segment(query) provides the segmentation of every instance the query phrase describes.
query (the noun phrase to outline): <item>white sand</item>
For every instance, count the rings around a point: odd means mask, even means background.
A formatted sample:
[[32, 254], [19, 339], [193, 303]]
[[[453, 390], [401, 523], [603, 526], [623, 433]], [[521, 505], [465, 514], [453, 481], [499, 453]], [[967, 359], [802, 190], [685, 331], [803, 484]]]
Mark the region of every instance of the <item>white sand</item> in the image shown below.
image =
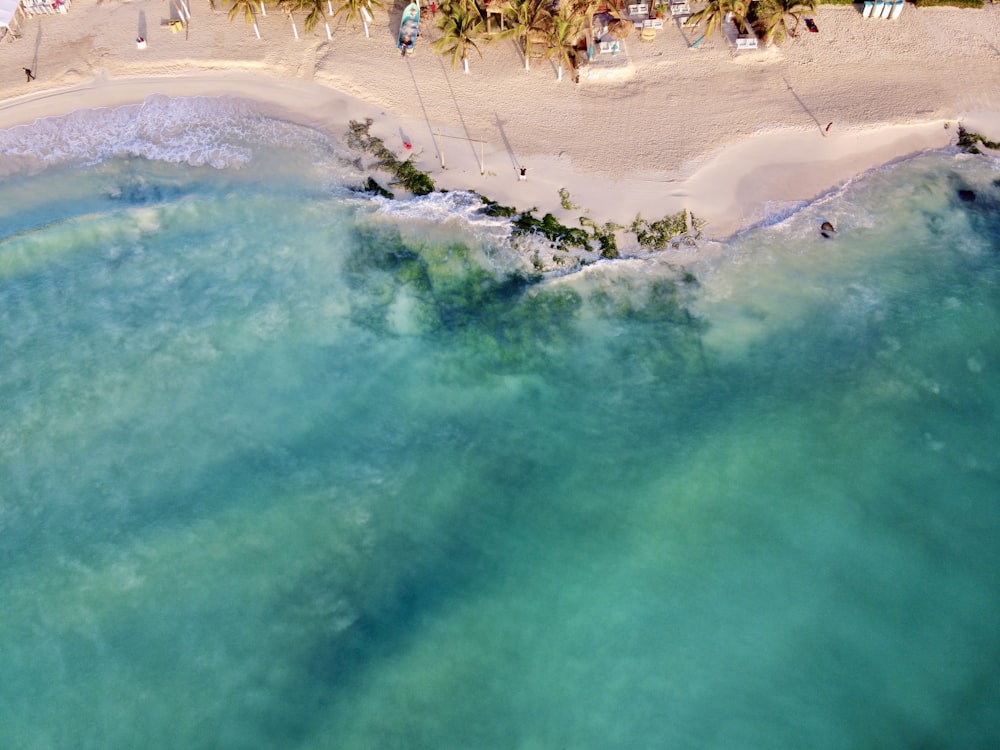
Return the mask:
[[[709, 222], [705, 233], [719, 238], [763, 219], [774, 203], [811, 200], [869, 168], [954, 141], [957, 121], [1000, 140], [1000, 9], [990, 4], [982, 10], [906, 8], [898, 20], [863, 19], [855, 6], [822, 6], [814, 15], [820, 33], [803, 33], [774, 49], [737, 52], [721, 33], [692, 49], [687, 45], [701, 33], [668, 25], [653, 42], [626, 41], [627, 55], [606, 61], [614, 79], [559, 82], [552, 62], [538, 60], [527, 73], [513, 40], [482, 46], [483, 58], [472, 56], [470, 75], [454, 70], [428, 47], [437, 32], [428, 24], [414, 56], [403, 60], [394, 46], [400, 8], [378, 12], [367, 39], [359, 25], [334, 22], [332, 43], [322, 26], [295, 40], [288, 19], [274, 10], [259, 20], [262, 41], [240, 19], [229, 23], [224, 10], [197, 3], [188, 33], [173, 34], [161, 22], [175, 14], [173, 0], [76, 0], [70, 12], [25, 21], [20, 39], [0, 42], [0, 128], [78, 109], [138, 102], [153, 92], [174, 96], [227, 94], [259, 100], [266, 112], [343, 136], [348, 118], [373, 117], [373, 132], [404, 156], [403, 139], [412, 142], [417, 163], [444, 189], [471, 188], [505, 204], [548, 211], [573, 224], [584, 209], [594, 220], [627, 223], [638, 213], [652, 220], [685, 207]], [[566, 188], [581, 210], [561, 210], [559, 188]], [[27, 83], [21, 66], [33, 68], [38, 80]], [[148, 48], [139, 51], [134, 41], [141, 29]], [[520, 165], [528, 168], [527, 182], [516, 178]]]

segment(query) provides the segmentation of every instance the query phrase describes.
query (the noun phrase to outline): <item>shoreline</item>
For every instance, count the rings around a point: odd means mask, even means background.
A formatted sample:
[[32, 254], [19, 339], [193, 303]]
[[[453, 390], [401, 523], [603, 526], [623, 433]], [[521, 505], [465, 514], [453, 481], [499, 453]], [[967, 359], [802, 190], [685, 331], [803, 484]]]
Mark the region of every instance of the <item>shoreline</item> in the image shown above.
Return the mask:
[[[242, 22], [229, 23], [223, 12], [196, 12], [190, 34], [208, 33], [227, 42], [199, 49], [200, 59], [178, 56], [191, 48], [153, 34], [148, 51], [125, 47], [116, 54], [97, 44], [101, 34], [123, 34], [143, 8], [159, 8], [147, 0], [88, 7], [79, 2], [68, 14], [27, 20], [20, 41], [0, 45], [0, 84], [9, 95], [0, 97], [0, 129], [76, 111], [139, 103], [154, 93], [173, 97], [226, 96], [253, 101], [264, 115], [312, 127], [342, 142], [350, 119], [373, 119], [372, 132], [406, 159], [403, 142], [413, 142], [413, 162], [443, 190], [473, 190], [502, 204], [553, 215], [573, 227], [582, 212], [595, 221], [628, 224], [638, 213], [650, 221], [686, 209], [707, 223], [703, 235], [719, 241], [766, 221], [776, 205], [792, 206], [817, 199], [873, 168], [954, 143], [960, 120], [968, 129], [1000, 139], [1000, 85], [985, 71], [965, 86], [956, 84], [935, 106], [893, 116], [871, 109], [873, 97], [887, 110], [906, 108], [889, 92], [880, 98], [863, 89], [845, 103], [837, 75], [793, 88], [784, 47], [726, 59], [724, 40], [716, 37], [706, 55], [683, 48], [679, 61], [661, 59], [677, 51], [632, 44], [636, 50], [632, 77], [623, 81], [556, 82], [550, 70], [519, 71], [513, 48], [491, 48], [478, 77], [451, 70], [425, 46], [416, 58], [371, 57], [373, 48], [384, 53], [385, 40], [337, 27], [338, 42], [369, 56], [368, 65], [314, 35], [307, 39], [247, 40]], [[657, 103], [662, 84], [653, 75], [697, 59], [699, 73], [715, 71], [708, 85], [721, 85], [735, 71], [761, 79], [761, 102], [752, 101], [754, 117], [734, 120], [726, 131], [725, 115], [697, 123], [678, 109], [700, 107], [694, 93]], [[91, 70], [83, 76], [77, 68], [20, 85], [9, 82], [20, 45], [33, 38], [35, 55], [58, 42], [54, 55], [82, 39], [91, 46]], [[828, 133], [806, 103], [816, 86], [839, 84], [838, 105], [845, 113]], [[945, 10], [933, 20], [1000, 28], [1000, 10], [990, 7], [981, 11]], [[815, 14], [822, 27], [861, 25], [850, 6], [823, 6]], [[503, 113], [475, 89], [518, 94]], [[930, 82], [913, 73], [915, 91], [931, 90], [940, 70]], [[787, 89], [776, 103], [763, 95], [777, 84]], [[303, 56], [311, 61], [308, 70], [292, 69], [287, 62]], [[559, 205], [561, 188], [580, 209], [568, 210]], [[968, 64], [971, 55], [961, 54], [943, 72]], [[385, 86], [370, 87], [371, 75], [384, 76]], [[798, 109], [794, 124], [786, 122], [789, 109]], [[527, 181], [516, 179], [521, 166], [527, 167]], [[524, 106], [535, 113], [526, 119], [519, 115]], [[913, 96], [909, 89], [897, 93], [900, 100]], [[240, 55], [228, 54], [230, 39]]]

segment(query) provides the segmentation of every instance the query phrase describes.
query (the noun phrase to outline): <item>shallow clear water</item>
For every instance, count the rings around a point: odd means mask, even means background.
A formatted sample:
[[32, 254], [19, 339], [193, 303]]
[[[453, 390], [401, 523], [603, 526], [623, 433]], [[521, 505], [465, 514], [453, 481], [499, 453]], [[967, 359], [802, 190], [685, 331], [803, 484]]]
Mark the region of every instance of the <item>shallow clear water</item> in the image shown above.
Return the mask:
[[[354, 197], [337, 186], [353, 175], [335, 145], [227, 102], [155, 100], [131, 113], [90, 113], [1, 136], [0, 228], [0, 747], [29, 748], [985, 748], [1000, 744], [1000, 190], [997, 162], [945, 152], [882, 169], [778, 224], [744, 234], [682, 276], [667, 257], [603, 264], [536, 284], [524, 282], [495, 222], [473, 218], [459, 195], [394, 207]], [[69, 148], [74, 131], [114, 135]], [[816, 229], [827, 218], [840, 230], [826, 241]], [[958, 200], [960, 186], [977, 190], [974, 204]]]

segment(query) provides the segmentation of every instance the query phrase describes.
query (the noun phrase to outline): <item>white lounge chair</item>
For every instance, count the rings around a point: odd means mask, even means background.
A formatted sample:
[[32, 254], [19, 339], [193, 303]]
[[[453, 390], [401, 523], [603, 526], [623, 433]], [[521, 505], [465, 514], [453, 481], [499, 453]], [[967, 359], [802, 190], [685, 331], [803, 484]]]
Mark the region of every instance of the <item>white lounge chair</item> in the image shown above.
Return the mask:
[[900, 15], [903, 9], [904, 4], [904, 0], [895, 0], [895, 2], [893, 3], [889, 18], [893, 19], [897, 19]]
[[737, 49], [758, 49], [758, 40], [756, 36], [750, 35], [741, 35], [737, 37], [736, 44]]
[[871, 17], [875, 4], [874, 0], [865, 0], [863, 7], [862, 14], [862, 18], [867, 18]]

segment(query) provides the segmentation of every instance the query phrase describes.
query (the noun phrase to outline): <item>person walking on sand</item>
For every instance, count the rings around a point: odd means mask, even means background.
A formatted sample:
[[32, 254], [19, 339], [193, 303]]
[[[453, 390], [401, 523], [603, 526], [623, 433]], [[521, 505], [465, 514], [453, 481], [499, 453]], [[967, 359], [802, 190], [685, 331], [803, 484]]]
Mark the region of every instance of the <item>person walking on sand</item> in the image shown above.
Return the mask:
[[826, 127], [824, 133], [828, 133], [829, 132], [831, 127], [832, 127], [833, 122], [829, 122]]
[[26, 67], [22, 68], [26, 75], [26, 82], [31, 82], [29, 81], [35, 80], [35, 76], [32, 71], [32, 70]]
[[526, 174], [527, 168], [525, 167], [520, 167], [519, 174], [519, 181], [526, 181]]

